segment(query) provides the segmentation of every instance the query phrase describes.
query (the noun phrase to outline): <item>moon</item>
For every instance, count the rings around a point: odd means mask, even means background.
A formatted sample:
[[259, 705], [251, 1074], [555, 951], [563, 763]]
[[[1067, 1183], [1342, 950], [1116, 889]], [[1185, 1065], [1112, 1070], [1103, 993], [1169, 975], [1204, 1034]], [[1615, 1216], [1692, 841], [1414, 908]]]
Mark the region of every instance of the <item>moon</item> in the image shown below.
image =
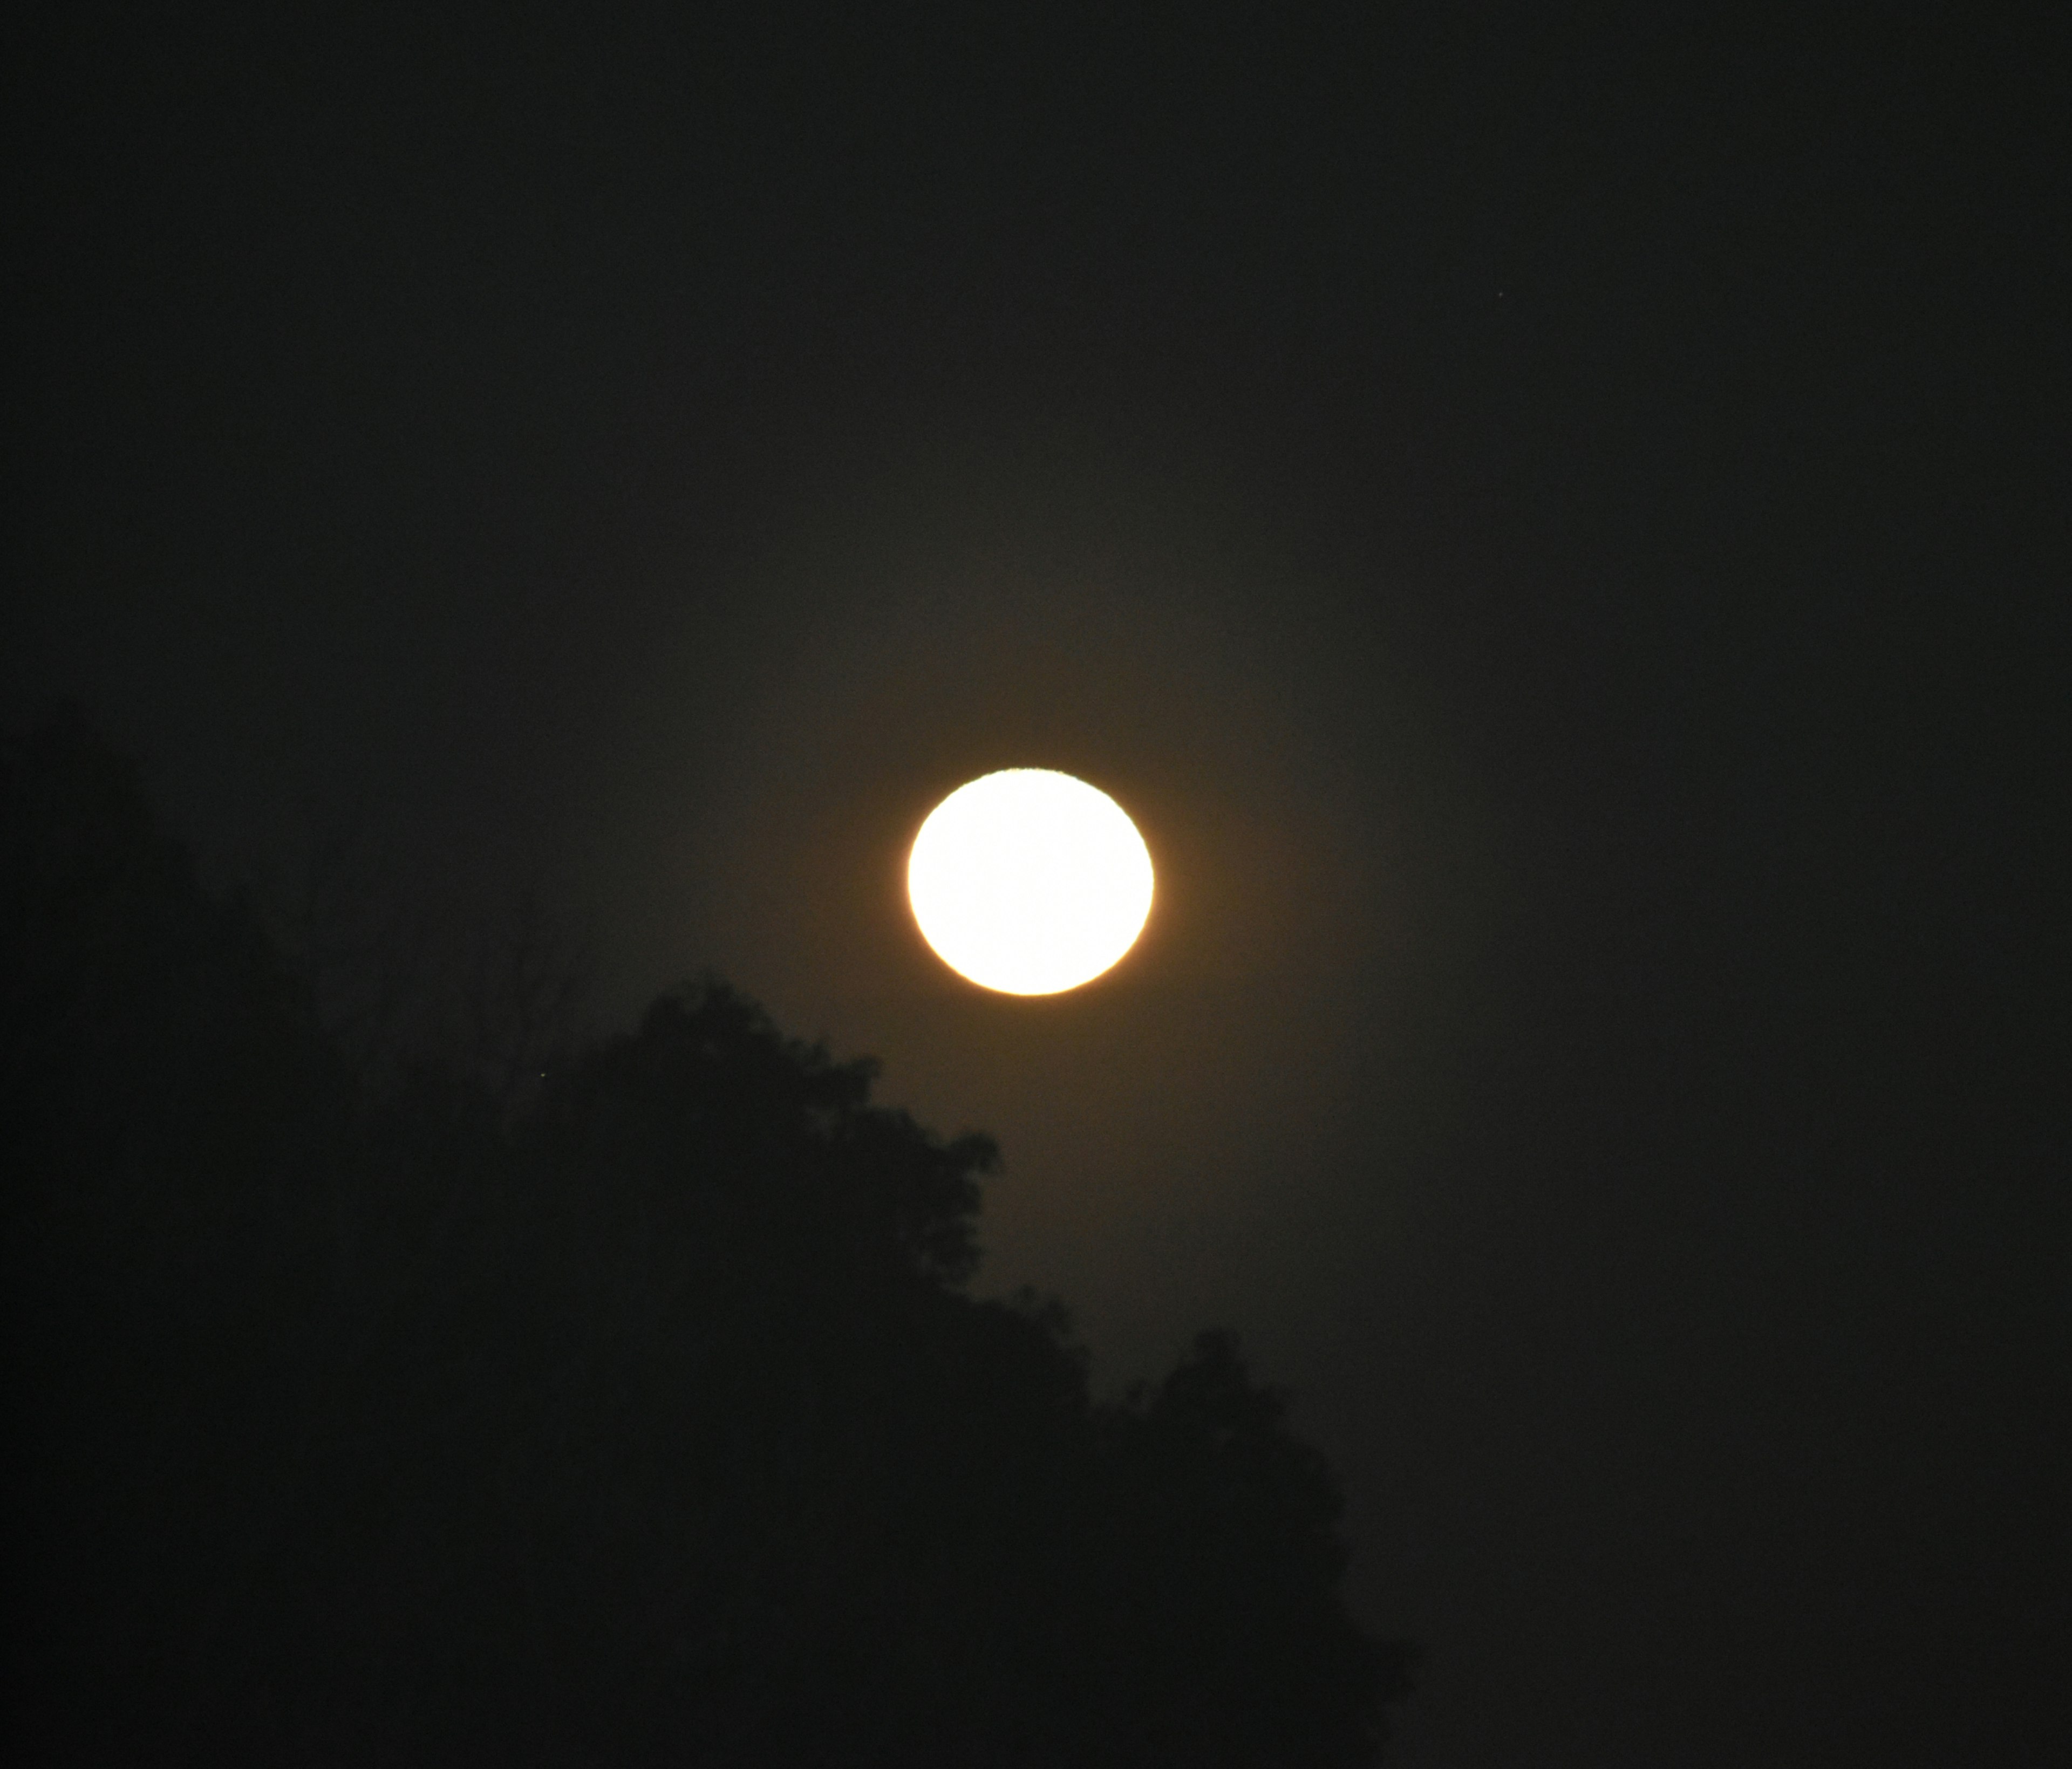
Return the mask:
[[944, 798], [923, 823], [909, 856], [908, 893], [918, 926], [930, 946], [953, 971], [988, 989], [1021, 995], [1049, 995], [1077, 987], [1108, 970], [1133, 946], [1148, 917], [1154, 889], [1151, 856], [1131, 819], [1106, 793], [1067, 774], [1042, 769], [1010, 769], [973, 779]]

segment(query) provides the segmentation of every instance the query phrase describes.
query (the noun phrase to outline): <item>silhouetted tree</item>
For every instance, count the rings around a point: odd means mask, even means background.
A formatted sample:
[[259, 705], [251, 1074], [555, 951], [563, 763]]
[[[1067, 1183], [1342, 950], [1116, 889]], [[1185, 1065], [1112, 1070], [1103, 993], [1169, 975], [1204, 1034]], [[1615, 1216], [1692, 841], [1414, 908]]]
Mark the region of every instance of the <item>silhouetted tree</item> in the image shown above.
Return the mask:
[[529, 889], [513, 891], [500, 910], [466, 920], [451, 903], [442, 907], [384, 885], [373, 846], [349, 829], [315, 842], [272, 894], [270, 925], [290, 967], [308, 988], [320, 1027], [364, 1090], [376, 1094], [397, 1086], [412, 1067], [432, 1061], [470, 1077], [513, 1110], [531, 1101], [545, 1073], [563, 1065], [582, 1042], [580, 1010], [591, 971], [586, 951]]
[[41, 1691], [45, 1719], [82, 1743], [140, 1755], [162, 1744], [267, 1532], [268, 1500], [290, 1474], [308, 1361], [340, 1270], [335, 1212], [349, 1192], [350, 1103], [293, 982], [274, 962], [248, 911], [212, 901], [195, 886], [182, 852], [154, 830], [131, 770], [105, 753], [75, 717], [60, 717], [6, 743], [0, 852], [0, 940], [5, 940], [0, 1123], [4, 1124], [9, 1373], [28, 1507], [9, 1545], [18, 1687]]
[[635, 1031], [567, 1054], [528, 1096], [474, 1059], [406, 1061], [370, 1090], [248, 911], [210, 899], [151, 820], [132, 772], [65, 716], [6, 740], [1, 831], [9, 1353], [28, 1476], [8, 1566], [21, 1761], [1337, 1765], [1371, 1761], [1408, 1656], [1363, 1636], [1342, 1610], [1334, 1485], [1223, 1335], [1209, 1334], [1161, 1385], [1099, 1407], [1056, 1305], [967, 1295], [988, 1139], [942, 1139], [870, 1098], [874, 1069], [783, 1037], [753, 1004], [713, 979], [665, 994]]

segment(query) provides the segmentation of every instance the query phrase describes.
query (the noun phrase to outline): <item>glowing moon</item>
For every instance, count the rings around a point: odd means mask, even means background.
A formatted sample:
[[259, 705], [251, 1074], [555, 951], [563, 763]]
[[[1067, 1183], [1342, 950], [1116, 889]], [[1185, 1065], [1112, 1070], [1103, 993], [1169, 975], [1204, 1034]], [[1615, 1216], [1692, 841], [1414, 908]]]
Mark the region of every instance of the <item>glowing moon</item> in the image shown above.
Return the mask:
[[1147, 848], [1131, 819], [1107, 794], [1070, 775], [1046, 770], [1013, 769], [989, 774], [961, 786], [938, 805], [922, 826], [909, 857], [907, 890], [917, 921], [929, 945], [953, 970], [987, 988], [1020, 995], [1051, 994], [1078, 987], [1106, 971], [1130, 949], [1147, 920], [1153, 895], [1153, 868]]

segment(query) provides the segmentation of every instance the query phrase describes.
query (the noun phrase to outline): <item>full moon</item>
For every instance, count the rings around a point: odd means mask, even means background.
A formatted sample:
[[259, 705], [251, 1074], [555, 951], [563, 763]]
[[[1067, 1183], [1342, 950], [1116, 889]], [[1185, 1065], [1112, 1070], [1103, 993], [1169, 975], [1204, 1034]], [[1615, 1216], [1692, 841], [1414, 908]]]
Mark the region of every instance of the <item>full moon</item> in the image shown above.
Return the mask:
[[1132, 947], [1147, 919], [1153, 892], [1153, 866], [1145, 843], [1128, 815], [1105, 793], [1071, 775], [1046, 770], [1013, 769], [985, 775], [953, 791], [925, 820], [915, 839], [908, 864], [908, 893], [920, 931], [937, 954], [961, 975], [991, 990], [1023, 995], [1052, 994], [1078, 987], [1108, 970]]

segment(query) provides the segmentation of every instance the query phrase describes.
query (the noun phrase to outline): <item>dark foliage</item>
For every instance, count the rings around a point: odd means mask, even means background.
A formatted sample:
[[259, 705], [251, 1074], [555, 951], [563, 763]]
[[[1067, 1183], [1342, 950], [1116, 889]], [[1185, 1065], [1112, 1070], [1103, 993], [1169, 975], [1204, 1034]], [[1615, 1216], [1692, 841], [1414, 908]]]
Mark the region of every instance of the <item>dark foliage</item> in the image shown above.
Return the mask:
[[7, 1567], [17, 1762], [1347, 1765], [1371, 1760], [1408, 1655], [1366, 1640], [1342, 1609], [1334, 1483], [1216, 1333], [1152, 1392], [1097, 1407], [1054, 1307], [970, 1298], [984, 1137], [946, 1142], [869, 1098], [874, 1070], [782, 1038], [752, 1004], [713, 980], [664, 995], [634, 1034], [602, 1041], [543, 1080], [518, 1112], [466, 1064], [421, 1063], [370, 1091], [247, 911], [211, 900], [152, 821], [131, 772], [63, 717], [6, 741], [0, 868], [8, 1347], [23, 1481]]

